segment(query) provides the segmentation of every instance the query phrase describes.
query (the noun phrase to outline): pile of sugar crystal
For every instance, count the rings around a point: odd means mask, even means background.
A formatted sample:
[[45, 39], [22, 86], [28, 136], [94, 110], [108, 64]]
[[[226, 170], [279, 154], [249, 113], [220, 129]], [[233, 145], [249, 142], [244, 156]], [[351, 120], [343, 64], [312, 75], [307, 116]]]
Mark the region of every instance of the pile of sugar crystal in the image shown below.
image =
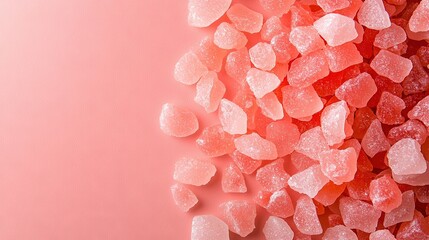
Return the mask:
[[[197, 106], [168, 103], [163, 105], [159, 119], [161, 132], [173, 137], [188, 138], [195, 142], [201, 156], [179, 156], [174, 166], [173, 183], [170, 189], [174, 202], [180, 210], [194, 215], [193, 207], [201, 202], [201, 197], [215, 188], [222, 189], [227, 200], [219, 204], [215, 199], [205, 200], [202, 206], [216, 204], [218, 211], [192, 217], [191, 240], [263, 239], [272, 240], [315, 239], [332, 240], [425, 240], [429, 239], [429, 0], [416, 1], [412, 0], [259, 0], [259, 8], [253, 4], [228, 0], [188, 0], [188, 24], [201, 28], [212, 26], [212, 34], [203, 38], [198, 44], [178, 59], [174, 69], [174, 80], [195, 89], [194, 100]], [[214, 118], [218, 123], [207, 125], [200, 119]], [[190, 109], [200, 108], [198, 115]]]

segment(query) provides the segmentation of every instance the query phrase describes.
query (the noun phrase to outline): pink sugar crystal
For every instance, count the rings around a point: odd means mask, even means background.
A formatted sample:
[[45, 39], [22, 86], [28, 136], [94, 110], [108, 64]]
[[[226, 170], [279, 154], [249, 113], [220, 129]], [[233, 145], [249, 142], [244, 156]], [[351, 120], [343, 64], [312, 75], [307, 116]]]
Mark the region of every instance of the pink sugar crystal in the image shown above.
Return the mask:
[[247, 189], [244, 177], [243, 176], [239, 169], [232, 163], [230, 163], [226, 168], [223, 173], [222, 178], [222, 190], [226, 193], [232, 192], [241, 193], [247, 192]]
[[416, 32], [422, 32], [429, 31], [429, 23], [428, 25], [429, 19], [429, 1], [427, 0], [422, 0], [417, 7], [413, 13], [409, 21], [409, 27], [411, 31]]
[[377, 210], [370, 204], [363, 201], [358, 200], [348, 197], [342, 197], [339, 202], [339, 207], [343, 221], [347, 227], [353, 229], [357, 229], [367, 233], [375, 232], [378, 222], [381, 215], [381, 211]]
[[229, 77], [230, 77], [236, 80], [240, 83], [245, 81], [247, 73], [250, 70], [251, 66], [250, 57], [246, 48], [242, 48], [242, 49], [232, 52], [229, 53], [226, 59], [225, 67], [225, 71]]
[[299, 88], [288, 85], [281, 89], [283, 98], [283, 106], [286, 112], [290, 117], [298, 119], [309, 117], [323, 109], [323, 103], [317, 93], [312, 86], [305, 87], [303, 88]]
[[405, 119], [401, 114], [402, 110], [406, 107], [404, 102], [401, 98], [394, 95], [386, 91], [381, 94], [380, 100], [377, 106], [376, 114], [379, 120], [384, 124], [390, 125], [394, 125], [404, 123]]
[[268, 125], [266, 129], [266, 136], [267, 140], [273, 142], [276, 146], [278, 157], [282, 157], [287, 155], [293, 152], [296, 145], [299, 140], [300, 133], [296, 125], [286, 120], [281, 121], [273, 122]]
[[192, 0], [188, 0], [188, 25], [195, 27], [207, 27], [223, 16], [230, 6], [232, 1], [233, 0], [216, 0], [208, 1]]
[[165, 103], [162, 107], [161, 113], [159, 119], [160, 124], [160, 128], [164, 134], [171, 136], [178, 137], [185, 137], [189, 136], [193, 134], [197, 131], [199, 127], [198, 120], [194, 113], [186, 109], [182, 108], [170, 103]]
[[257, 170], [256, 176], [256, 180], [265, 191], [273, 192], [283, 188], [287, 186], [287, 182], [290, 177], [284, 169], [284, 159], [280, 158], [279, 159]]
[[290, 41], [289, 38], [289, 34], [285, 33], [280, 33], [272, 38], [270, 42], [276, 55], [276, 61], [279, 63], [287, 63], [293, 59], [295, 59], [299, 54], [299, 53], [295, 47]]
[[401, 205], [390, 212], [385, 214], [384, 221], [383, 223], [384, 227], [389, 227], [402, 222], [411, 221], [413, 218], [413, 212], [415, 208], [414, 194], [412, 190], [410, 190], [403, 193], [402, 194], [402, 198]]
[[326, 230], [322, 238], [322, 240], [358, 240], [358, 238], [354, 232], [348, 228], [342, 225], [338, 225], [327, 229]]
[[384, 7], [382, 0], [367, 0], [363, 2], [363, 3], [357, 15], [358, 22], [362, 25], [370, 29], [381, 30], [387, 28], [391, 26], [390, 18]]
[[321, 128], [324, 136], [326, 140], [330, 146], [340, 143], [346, 138], [345, 131], [345, 123], [350, 111], [345, 101], [339, 101], [328, 106], [322, 111], [321, 120]]
[[328, 206], [334, 204], [334, 203], [340, 196], [344, 191], [347, 185], [345, 184], [337, 185], [330, 181], [324, 186], [323, 187], [314, 198], [315, 200], [325, 206]]
[[247, 116], [245, 112], [239, 106], [232, 102], [226, 99], [222, 99], [220, 103], [219, 110], [219, 118], [225, 132], [232, 134], [245, 134], [247, 131]]
[[302, 171], [316, 164], [318, 164], [318, 161], [310, 158], [303, 154], [302, 154], [295, 151], [291, 153], [291, 163], [297, 171]]
[[415, 139], [409, 138], [404, 138], [399, 141], [392, 146], [389, 150], [387, 156], [389, 165], [394, 173], [398, 175], [423, 174], [426, 170], [426, 161], [421, 151], [421, 147], [419, 143]]
[[273, 216], [270, 216], [266, 222], [263, 229], [264, 237], [265, 235], [266, 240], [293, 240], [294, 234], [294, 233], [287, 223], [281, 218]]
[[193, 217], [192, 223], [191, 240], [229, 240], [229, 233], [227, 224], [218, 218], [214, 216], [210, 215], [200, 215]]
[[[285, 189], [284, 188], [279, 190], [272, 193], [269, 193], [269, 199], [263, 203], [263, 201], [261, 206], [266, 208], [267, 212], [271, 214], [272, 215], [284, 218], [288, 218], [294, 214], [294, 207], [291, 199], [289, 195]], [[260, 192], [258, 193], [259, 197], [264, 195], [268, 196], [267, 192]]]
[[366, 106], [368, 102], [377, 91], [377, 87], [373, 79], [369, 73], [363, 72], [357, 76], [344, 82], [335, 92], [335, 96], [340, 100], [344, 100], [351, 106], [358, 108], [362, 108]]
[[426, 128], [420, 121], [416, 120], [408, 120], [408, 121], [401, 125], [393, 128], [389, 130], [388, 137], [389, 141], [393, 144], [402, 139], [407, 138], [412, 138], [418, 141], [420, 143], [418, 144], [423, 144], [428, 136], [428, 133]]
[[429, 127], [429, 96], [427, 96], [417, 103], [412, 110], [408, 112], [408, 117], [411, 119], [415, 119], [419, 120], [423, 123], [428, 127]]
[[295, 209], [295, 213], [293, 217], [294, 222], [298, 230], [302, 233], [309, 235], [317, 235], [323, 233], [322, 227], [319, 220], [317, 215], [316, 208], [311, 198], [307, 196], [303, 195], [297, 200]]
[[426, 171], [422, 174], [399, 175], [392, 173], [392, 176], [393, 178], [397, 183], [410, 185], [413, 186], [420, 186], [429, 185], [429, 163], [426, 162]]
[[324, 42], [320, 36], [315, 28], [311, 26], [302, 26], [304, 27], [299, 27], [293, 28], [291, 32], [290, 33], [289, 39], [291, 43], [295, 46], [299, 53], [303, 55], [305, 55], [311, 52], [318, 50], [323, 49], [324, 45], [325, 45]]
[[188, 188], [182, 185], [176, 183], [172, 186], [170, 188], [175, 204], [183, 211], [186, 212], [191, 208], [197, 204], [198, 200], [194, 193]]
[[321, 169], [325, 176], [326, 176], [332, 181], [336, 184], [339, 185], [345, 182], [349, 182], [353, 180], [357, 169], [357, 155], [355, 150], [352, 147], [342, 150], [333, 149], [320, 153], [320, 159]]
[[412, 220], [413, 221], [402, 223], [398, 231], [396, 236], [398, 240], [424, 240], [429, 239], [429, 225], [428, 218], [425, 218], [422, 213], [418, 211], [414, 211], [414, 216]]
[[324, 53], [321, 49], [317, 51], [313, 52], [301, 57], [294, 60], [291, 65], [288, 74], [288, 81], [291, 86], [302, 88], [309, 86], [318, 80], [328, 76], [329, 72], [329, 67]]
[[216, 172], [216, 167], [209, 161], [205, 160], [201, 160], [190, 158], [183, 158], [177, 161], [176, 160], [173, 178], [177, 181], [184, 184], [188, 184], [197, 186], [201, 186], [207, 184]]
[[361, 144], [363, 149], [368, 156], [372, 158], [373, 157], [378, 153], [381, 152], [388, 150], [390, 147], [390, 145], [382, 129], [382, 127], [380, 121], [376, 119], [377, 120], [373, 120], [363, 138]]
[[235, 139], [234, 142], [237, 150], [243, 154], [252, 158], [256, 160], [275, 160], [278, 156], [275, 144], [261, 137], [256, 133], [252, 133], [250, 134], [241, 136]]
[[251, 233], [255, 228], [256, 208], [254, 204], [248, 201], [242, 200], [233, 200], [221, 204], [220, 207], [222, 219], [224, 220], [229, 227], [230, 231], [234, 232], [242, 237], [245, 237]]
[[327, 43], [328, 45], [333, 47], [341, 45], [345, 43], [350, 42], [355, 39], [358, 35], [355, 27], [355, 23], [352, 18], [347, 17], [336, 13], [329, 13], [314, 22], [313, 26]]
[[230, 155], [233, 160], [233, 161], [241, 171], [242, 173], [247, 174], [251, 174], [259, 168], [262, 162], [258, 160], [254, 160], [251, 158], [239, 152], [239, 151], [236, 150]]
[[281, 82], [275, 74], [268, 72], [263, 71], [255, 68], [251, 68], [248, 72], [246, 78], [246, 80], [251, 90], [254, 94], [256, 98], [261, 98], [267, 94], [267, 93], [271, 92], [277, 88], [280, 84]]
[[291, 5], [295, 3], [295, 0], [259, 0], [259, 2], [263, 9], [273, 15], [281, 16], [289, 11]]
[[263, 114], [267, 117], [275, 121], [278, 120], [282, 119], [284, 116], [283, 107], [281, 103], [279, 101], [275, 93], [271, 92], [270, 92], [263, 97], [256, 100], [257, 101], [257, 105], [261, 108]]
[[325, 13], [326, 12], [334, 12], [334, 11], [346, 8], [351, 5], [349, 0], [338, 0], [334, 1], [324, 0], [317, 0], [317, 5], [319, 5]]
[[382, 49], [373, 59], [370, 65], [373, 70], [378, 74], [382, 76], [386, 77], [396, 83], [401, 83], [404, 79], [410, 72], [413, 66], [411, 60]]
[[349, 6], [343, 9], [336, 10], [335, 12], [342, 15], [352, 18], [356, 18], [355, 17], [362, 4], [362, 1], [360, 0], [351, 0]]
[[278, 16], [272, 16], [266, 20], [262, 27], [261, 32], [261, 39], [265, 41], [270, 41], [273, 37], [282, 33], [286, 33], [290, 31], [283, 24]]
[[175, 66], [174, 73], [174, 78], [179, 82], [188, 85], [192, 85], [198, 82], [203, 75], [207, 73], [208, 69], [207, 68], [199, 59], [193, 52], [189, 52], [182, 56], [178, 61]]
[[360, 53], [356, 47], [354, 43], [349, 42], [335, 47], [326, 46], [325, 53], [328, 61], [329, 67], [332, 72], [339, 72], [349, 67], [363, 62], [363, 59]]
[[290, 177], [288, 183], [291, 189], [295, 190], [297, 192], [305, 194], [312, 198], [314, 198], [322, 188], [324, 186], [329, 182], [329, 179], [322, 173], [320, 165], [316, 164]]
[[374, 232], [370, 234], [369, 239], [370, 240], [382, 240], [380, 239], [387, 240], [396, 240], [395, 236], [388, 230], [386, 229], [382, 230], [379, 230]]
[[375, 208], [382, 211], [387, 213], [400, 206], [402, 201], [402, 194], [400, 190], [394, 180], [388, 175], [381, 176], [382, 177], [372, 180], [370, 184], [370, 198], [374, 207]]
[[239, 49], [245, 47], [248, 41], [246, 36], [242, 32], [238, 31], [235, 27], [228, 23], [222, 22], [217, 28], [214, 34], [214, 44], [223, 49]]
[[255, 45], [249, 49], [249, 53], [251, 61], [254, 65], [255, 67], [260, 69], [263, 70], [268, 71], [273, 69], [276, 63], [276, 55], [271, 45], [267, 43], [260, 42]]
[[290, 9], [290, 26], [293, 28], [301, 26], [308, 26], [313, 24], [314, 20], [314, 19], [311, 13], [308, 9], [304, 9], [304, 7], [298, 4], [294, 4]]
[[263, 23], [263, 15], [257, 12], [252, 10], [241, 4], [235, 4], [227, 11], [227, 15], [230, 20], [235, 27], [239, 30], [244, 32], [253, 33], [257, 33], [261, 30]]
[[201, 134], [196, 141], [196, 143], [200, 151], [201, 151], [205, 154], [210, 157], [216, 157], [231, 153], [235, 150], [234, 141], [234, 137], [228, 133], [224, 131], [221, 125], [215, 125], [204, 128]]
[[382, 49], [387, 49], [403, 42], [407, 39], [407, 36], [405, 30], [401, 27], [393, 23], [392, 24], [389, 28], [387, 28], [382, 30], [375, 36], [374, 45], [375, 46]]
[[329, 146], [323, 135], [322, 131], [320, 127], [315, 127], [301, 134], [300, 139], [296, 147], [295, 148], [296, 151], [305, 155], [313, 159], [318, 160], [320, 152], [324, 151], [329, 150]]
[[209, 37], [205, 37], [194, 50], [195, 53], [198, 57], [201, 62], [211, 71], [220, 72], [223, 62], [224, 59], [227, 54], [227, 51], [218, 47], [214, 44], [213, 39]]
[[213, 112], [217, 110], [218, 106], [226, 91], [225, 85], [219, 80], [217, 74], [214, 72], [209, 72], [202, 76], [196, 87], [196, 95], [194, 99], [195, 102], [204, 107], [207, 112]]

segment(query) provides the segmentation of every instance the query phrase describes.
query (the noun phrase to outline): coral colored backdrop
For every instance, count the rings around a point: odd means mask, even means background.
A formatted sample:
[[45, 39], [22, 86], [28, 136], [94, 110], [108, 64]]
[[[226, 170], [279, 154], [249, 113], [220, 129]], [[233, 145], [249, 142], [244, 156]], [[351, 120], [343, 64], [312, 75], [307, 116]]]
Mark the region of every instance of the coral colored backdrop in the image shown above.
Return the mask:
[[[169, 191], [174, 161], [183, 155], [200, 156], [194, 145], [195, 136], [182, 141], [163, 136], [158, 129], [158, 116], [162, 103], [193, 104], [192, 109], [198, 112], [203, 126], [209, 125], [216, 115], [204, 116], [193, 102], [194, 89], [177, 84], [171, 76], [175, 61], [205, 34], [204, 30], [188, 28], [186, 20], [186, 0], [1, 0], [0, 5], [0, 239], [5, 240], [174, 240], [189, 239], [191, 215], [215, 212], [217, 204], [225, 198], [221, 193], [218, 173], [212, 183], [196, 192], [203, 202], [189, 214], [183, 214], [173, 205]], [[230, 194], [229, 199], [242, 197]], [[257, 232], [248, 239], [258, 238]], [[222, 160], [217, 160], [217, 165], [222, 165]]]

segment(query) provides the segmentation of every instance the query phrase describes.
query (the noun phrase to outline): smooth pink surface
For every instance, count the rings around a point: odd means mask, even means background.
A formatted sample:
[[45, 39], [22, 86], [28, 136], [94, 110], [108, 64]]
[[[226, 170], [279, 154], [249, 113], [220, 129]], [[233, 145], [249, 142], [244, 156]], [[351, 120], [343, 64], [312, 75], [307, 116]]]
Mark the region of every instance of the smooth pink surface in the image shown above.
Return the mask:
[[[201, 107], [193, 102], [194, 89], [177, 83], [172, 76], [175, 62], [204, 36], [206, 31], [187, 27], [186, 1], [156, 0], [75, 0], [71, 1], [49, 0], [2, 0], [0, 4], [0, 240], [36, 240], [59, 239], [63, 240], [128, 239], [190, 239], [191, 214], [216, 213], [215, 208], [223, 199], [211, 197], [221, 194], [220, 171], [214, 177], [215, 184], [210, 184], [201, 190], [212, 189], [209, 193], [194, 189], [202, 204], [188, 214], [182, 213], [174, 204], [169, 192], [175, 160], [183, 156], [201, 156], [194, 144], [197, 135], [181, 140], [162, 135], [157, 124], [162, 103], [167, 102], [191, 106], [197, 113], [204, 127], [214, 123], [215, 115], [206, 115]], [[224, 199], [240, 199], [238, 195], [225, 195]], [[257, 225], [261, 227], [265, 220], [257, 219]]]

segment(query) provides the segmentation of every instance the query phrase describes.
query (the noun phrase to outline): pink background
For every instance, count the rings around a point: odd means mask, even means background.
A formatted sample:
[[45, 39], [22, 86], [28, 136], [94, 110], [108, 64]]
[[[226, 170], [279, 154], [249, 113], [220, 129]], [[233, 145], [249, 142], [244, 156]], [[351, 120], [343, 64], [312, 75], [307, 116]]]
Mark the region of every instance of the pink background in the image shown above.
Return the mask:
[[[173, 183], [172, 176], [174, 161], [183, 155], [200, 156], [194, 145], [195, 136], [184, 140], [172, 139], [161, 134], [158, 127], [158, 116], [162, 103], [192, 104], [194, 89], [177, 84], [172, 77], [173, 66], [179, 57], [202, 38], [204, 31], [188, 27], [186, 20], [186, 0], [175, 1], [169, 0], [2, 0], [0, 4], [0, 240], [43, 240], [58, 239], [65, 240], [128, 239], [189, 239], [191, 218], [193, 214], [213, 213], [221, 200], [241, 197], [220, 195], [219, 174], [215, 176], [214, 182], [196, 192], [202, 203], [189, 214], [182, 213], [173, 205], [168, 188]], [[205, 116], [194, 103], [191, 108], [198, 112], [204, 126], [210, 125], [216, 115]], [[256, 238], [260, 233], [256, 232], [249, 239]], [[216, 160], [218, 165], [222, 165], [222, 160]]]

